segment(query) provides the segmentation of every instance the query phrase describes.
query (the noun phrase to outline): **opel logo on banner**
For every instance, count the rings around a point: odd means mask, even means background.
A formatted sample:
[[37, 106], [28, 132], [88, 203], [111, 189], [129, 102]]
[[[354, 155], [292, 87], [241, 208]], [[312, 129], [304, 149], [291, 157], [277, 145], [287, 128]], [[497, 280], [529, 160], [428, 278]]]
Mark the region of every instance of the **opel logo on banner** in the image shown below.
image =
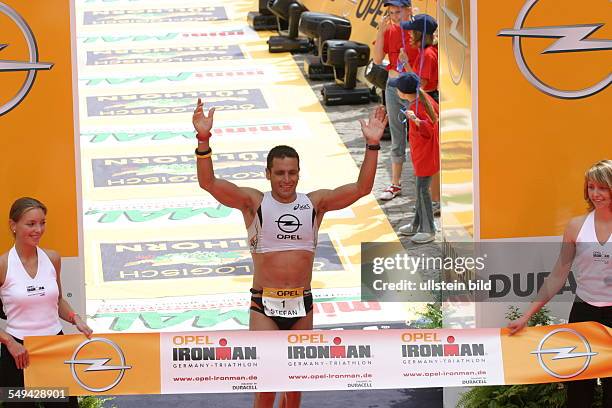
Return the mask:
[[513, 29], [504, 29], [499, 32], [498, 36], [512, 37], [514, 57], [521, 72], [530, 83], [542, 92], [551, 96], [563, 99], [576, 99], [589, 97], [603, 90], [612, 83], [612, 73], [594, 85], [587, 88], [576, 90], [561, 90], [548, 85], [531, 71], [525, 60], [521, 43], [522, 37], [533, 38], [557, 38], [555, 42], [541, 53], [544, 54], [612, 50], [612, 40], [597, 40], [587, 39], [605, 24], [600, 23], [560, 26], [530, 27], [522, 27], [529, 13], [539, 0], [527, 0], [517, 18]]
[[[112, 341], [104, 338], [92, 338], [81, 343], [75, 350], [72, 356], [71, 360], [64, 361], [65, 364], [70, 364], [71, 372], [75, 381], [85, 389], [92, 392], [102, 392], [107, 391], [115, 387], [122, 379], [126, 370], [133, 368], [127, 365], [124, 353], [118, 345]], [[118, 371], [116, 379], [106, 386], [100, 387], [93, 387], [88, 385], [80, 378], [75, 369], [75, 365], [86, 365], [90, 366], [83, 371], [87, 372], [110, 371]], [[115, 351], [121, 365], [105, 365], [113, 358], [101, 358], [77, 359], [79, 352], [92, 343], [103, 343], [111, 346]]]
[[[552, 331], [545, 336], [540, 342], [537, 349], [530, 354], [536, 354], [540, 365], [544, 370], [546, 372], [552, 376], [561, 379], [568, 379], [579, 375], [587, 369], [591, 361], [591, 357], [597, 355], [598, 353], [592, 351], [590, 345], [585, 337], [575, 330], [567, 328], [560, 328]], [[574, 334], [582, 343], [586, 351], [584, 352], [573, 352], [577, 346], [573, 346], [547, 349], [543, 348], [546, 341], [556, 334], [564, 332]], [[559, 374], [543, 361], [542, 355], [546, 354], [554, 355], [552, 361], [571, 359], [578, 358], [584, 359], [584, 362], [580, 368], [569, 374]]]
[[[447, 8], [445, 0], [441, 8], [442, 12], [450, 21], [450, 29], [446, 32], [445, 45], [445, 50], [447, 58], [449, 72], [452, 80], [455, 85], [459, 85], [463, 76], [465, 66], [466, 52], [468, 45], [466, 38], [466, 27], [464, 1], [461, 0], [461, 15], [457, 16], [454, 12]], [[448, 51], [448, 44], [451, 38], [455, 40], [460, 46], [462, 50], [461, 57], [460, 69], [458, 74], [454, 72], [451, 61], [450, 55]], [[457, 28], [460, 21], [461, 23], [461, 34]]]
[[[24, 37], [28, 45], [29, 61], [24, 61], [4, 60], [0, 59], [0, 73], [7, 71], [26, 71], [27, 73], [25, 80], [18, 92], [7, 102], [0, 106], [0, 116], [10, 111], [22, 102], [32, 87], [38, 70], [48, 70], [53, 67], [54, 63], [43, 63], [38, 61], [38, 51], [36, 41], [32, 31], [23, 18], [13, 9], [0, 1], [0, 13], [7, 16], [17, 25]], [[10, 45], [2, 43], [2, 35], [0, 31], [0, 57], [3, 49]]]

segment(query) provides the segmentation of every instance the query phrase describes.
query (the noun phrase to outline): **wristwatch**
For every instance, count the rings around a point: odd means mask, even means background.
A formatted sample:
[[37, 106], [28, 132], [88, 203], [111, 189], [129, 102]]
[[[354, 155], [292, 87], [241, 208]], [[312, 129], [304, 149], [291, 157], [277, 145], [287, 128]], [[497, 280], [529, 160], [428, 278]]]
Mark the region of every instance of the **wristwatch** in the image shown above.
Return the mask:
[[366, 144], [366, 148], [369, 150], [380, 150], [381, 148], [380, 144]]

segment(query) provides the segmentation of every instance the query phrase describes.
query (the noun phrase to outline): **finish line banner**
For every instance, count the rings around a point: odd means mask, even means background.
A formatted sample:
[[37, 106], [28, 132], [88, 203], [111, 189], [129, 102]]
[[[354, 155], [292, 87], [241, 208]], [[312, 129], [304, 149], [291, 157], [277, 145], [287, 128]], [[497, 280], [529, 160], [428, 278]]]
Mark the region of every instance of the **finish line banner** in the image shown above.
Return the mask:
[[274, 331], [259, 332], [235, 331], [97, 335], [89, 341], [80, 335], [27, 337], [25, 344], [30, 354], [30, 365], [25, 371], [25, 387], [67, 387], [71, 395], [106, 394], [112, 395], [337, 390], [470, 386], [554, 382], [612, 376], [612, 330], [598, 323], [588, 322], [574, 324], [528, 328], [513, 336], [508, 336], [505, 329], [425, 330]]

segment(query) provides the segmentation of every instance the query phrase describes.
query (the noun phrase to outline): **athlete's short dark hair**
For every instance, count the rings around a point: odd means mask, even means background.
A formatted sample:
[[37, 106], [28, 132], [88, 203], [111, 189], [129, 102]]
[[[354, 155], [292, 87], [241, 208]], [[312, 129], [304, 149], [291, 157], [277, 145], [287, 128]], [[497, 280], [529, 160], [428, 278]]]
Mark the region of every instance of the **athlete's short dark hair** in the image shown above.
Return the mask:
[[267, 156], [267, 169], [271, 170], [274, 158], [280, 158], [278, 159], [289, 158], [296, 158], [298, 161], [298, 170], [299, 168], [299, 156], [296, 150], [290, 146], [282, 145], [278, 145], [270, 150]]

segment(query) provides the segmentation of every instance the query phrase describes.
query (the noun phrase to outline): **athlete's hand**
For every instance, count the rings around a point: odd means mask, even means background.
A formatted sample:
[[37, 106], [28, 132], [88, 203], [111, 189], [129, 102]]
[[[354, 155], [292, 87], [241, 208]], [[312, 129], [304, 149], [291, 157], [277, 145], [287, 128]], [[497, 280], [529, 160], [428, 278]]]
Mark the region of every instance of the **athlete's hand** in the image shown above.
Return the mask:
[[16, 366], [19, 369], [25, 369], [29, 364], [29, 355], [27, 350], [22, 344], [12, 339], [6, 346], [8, 350], [15, 360]]
[[384, 106], [380, 105], [369, 114], [368, 122], [360, 120], [361, 129], [367, 144], [379, 144], [381, 138], [388, 121], [388, 118]]
[[510, 331], [509, 335], [512, 335], [523, 329], [528, 323], [530, 317], [528, 316], [523, 315], [522, 317], [516, 320], [510, 322], [507, 326], [507, 327]]
[[74, 319], [74, 323], [77, 329], [82, 333], [89, 339], [91, 339], [91, 338], [93, 331], [81, 318], [79, 315], [75, 315]]
[[207, 115], [204, 114], [204, 106], [200, 97], [198, 100], [197, 105], [192, 118], [192, 122], [194, 127], [197, 132], [197, 137], [199, 141], [205, 141], [209, 139], [211, 135], [210, 131], [213, 125], [213, 120], [215, 109], [214, 107], [210, 108]]

